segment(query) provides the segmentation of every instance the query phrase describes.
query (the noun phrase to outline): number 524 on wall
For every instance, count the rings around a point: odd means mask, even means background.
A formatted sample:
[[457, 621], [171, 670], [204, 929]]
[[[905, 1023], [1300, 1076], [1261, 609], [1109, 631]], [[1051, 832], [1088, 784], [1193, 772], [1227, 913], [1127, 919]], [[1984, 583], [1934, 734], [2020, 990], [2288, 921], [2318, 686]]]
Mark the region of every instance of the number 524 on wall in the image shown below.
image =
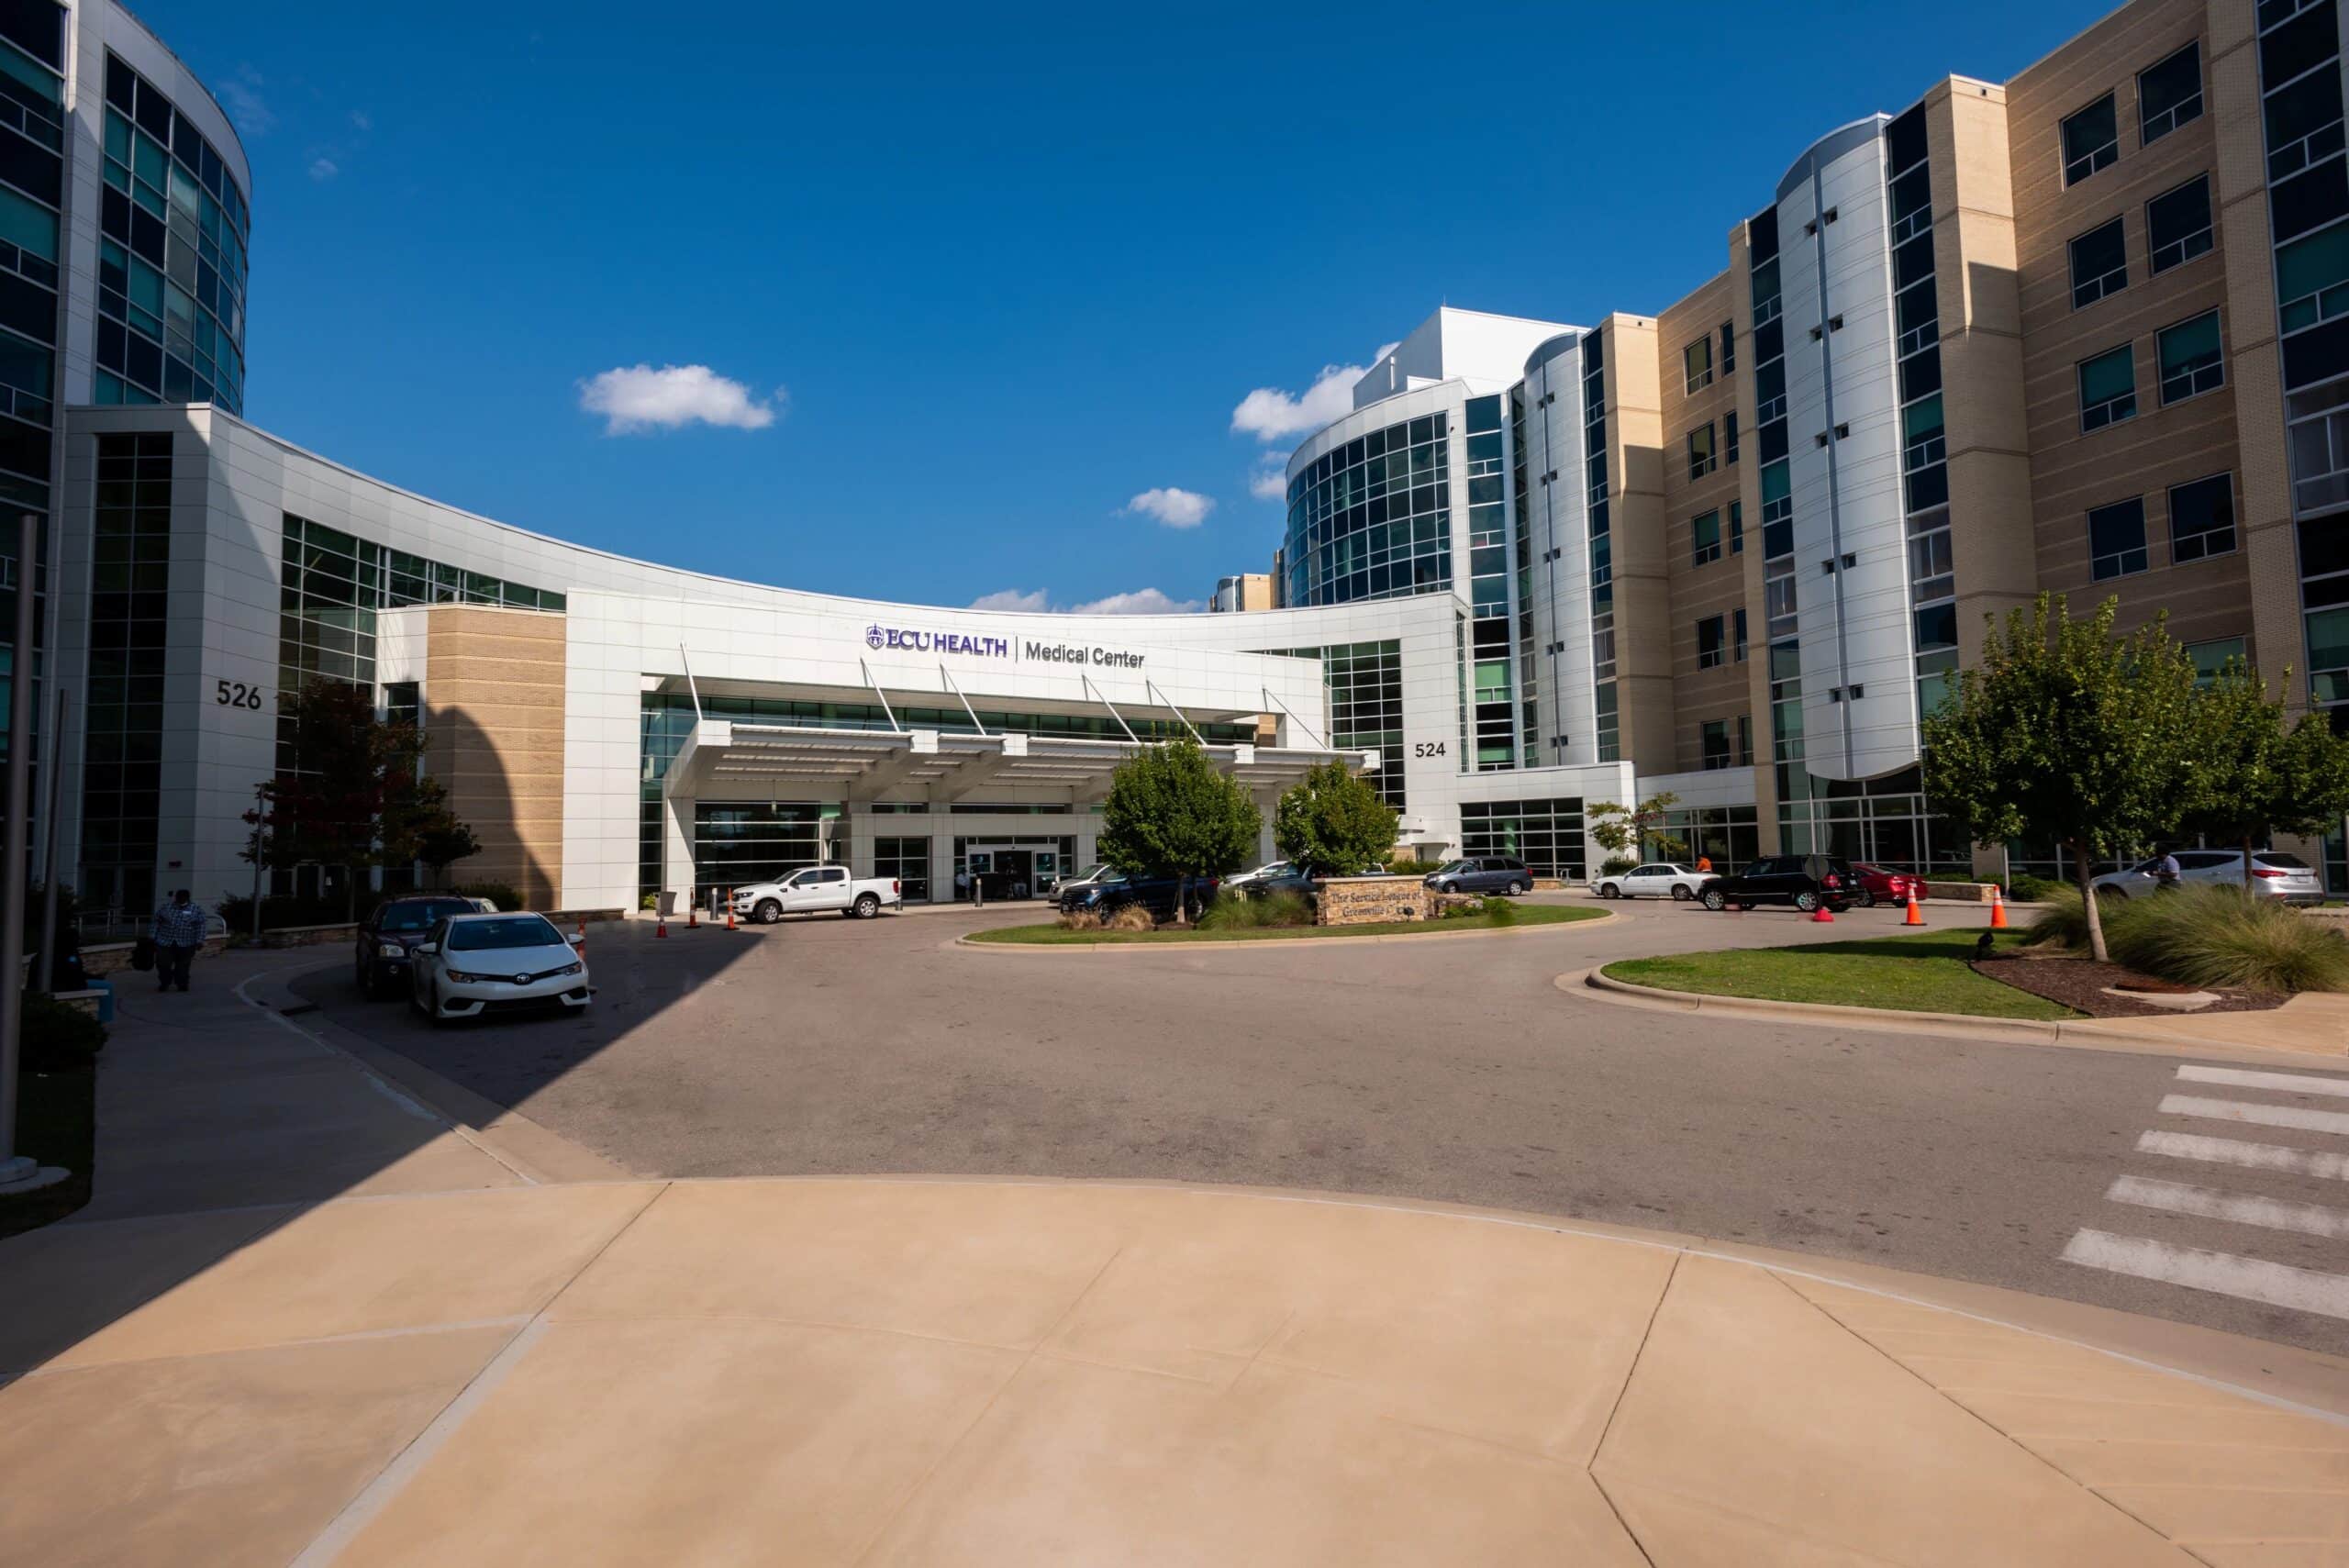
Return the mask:
[[216, 684], [216, 705], [259, 710], [263, 706], [263, 693], [261, 687], [220, 678]]

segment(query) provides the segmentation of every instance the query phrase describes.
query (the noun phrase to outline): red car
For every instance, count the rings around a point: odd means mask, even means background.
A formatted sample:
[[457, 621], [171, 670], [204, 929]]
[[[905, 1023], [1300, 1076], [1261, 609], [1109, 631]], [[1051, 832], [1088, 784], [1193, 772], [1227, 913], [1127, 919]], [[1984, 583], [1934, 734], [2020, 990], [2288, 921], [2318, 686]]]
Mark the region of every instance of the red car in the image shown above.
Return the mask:
[[1863, 907], [1871, 907], [1880, 902], [1904, 904], [1911, 894], [1920, 902], [1930, 898], [1930, 885], [1922, 875], [1872, 862], [1854, 862], [1852, 869], [1860, 885], [1856, 902]]

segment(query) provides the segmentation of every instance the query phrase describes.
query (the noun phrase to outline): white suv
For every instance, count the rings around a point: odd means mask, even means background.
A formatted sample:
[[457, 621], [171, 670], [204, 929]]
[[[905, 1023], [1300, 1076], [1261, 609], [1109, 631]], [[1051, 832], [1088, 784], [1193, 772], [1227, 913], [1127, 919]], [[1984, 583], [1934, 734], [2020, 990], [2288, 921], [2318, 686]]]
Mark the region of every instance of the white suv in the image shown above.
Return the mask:
[[[2293, 853], [2263, 850], [2253, 853], [2250, 889], [2252, 896], [2310, 904], [2322, 903], [2326, 896], [2319, 873]], [[2182, 849], [2174, 851], [2183, 883], [2243, 885], [2243, 855], [2239, 850]], [[2158, 870], [2162, 857], [2156, 855], [2127, 870], [2095, 877], [2091, 885], [2102, 895], [2123, 897], [2146, 895], [2159, 890]]]
[[1702, 884], [1716, 873], [1698, 871], [1670, 862], [1639, 865], [1622, 873], [1603, 874], [1593, 883], [1594, 893], [1602, 899], [1655, 896], [1687, 902], [1697, 896]]

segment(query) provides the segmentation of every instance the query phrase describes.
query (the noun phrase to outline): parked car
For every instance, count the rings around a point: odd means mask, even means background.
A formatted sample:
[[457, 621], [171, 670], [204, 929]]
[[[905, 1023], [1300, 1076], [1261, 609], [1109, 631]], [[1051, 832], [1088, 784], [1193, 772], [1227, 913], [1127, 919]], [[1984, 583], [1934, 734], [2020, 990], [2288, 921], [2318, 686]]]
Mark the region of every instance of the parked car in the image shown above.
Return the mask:
[[1679, 902], [1695, 899], [1703, 884], [1713, 877], [1711, 871], [1700, 872], [1670, 862], [1639, 865], [1621, 873], [1602, 874], [1593, 884], [1595, 894], [1602, 899], [1642, 897], [1668, 897]]
[[1923, 875], [1873, 862], [1853, 862], [1852, 871], [1860, 889], [1856, 902], [1863, 907], [1874, 907], [1879, 901], [1903, 905], [1912, 894], [1920, 903], [1930, 897], [1930, 884]]
[[473, 899], [454, 895], [394, 897], [382, 902], [356, 931], [353, 975], [362, 996], [373, 999], [395, 982], [404, 983], [408, 979], [412, 950], [426, 939], [435, 923], [444, 916], [476, 912]]
[[442, 915], [410, 956], [410, 1002], [436, 1028], [462, 1018], [512, 1011], [557, 1009], [575, 1013], [587, 1007], [593, 996], [584, 958], [553, 924], [537, 913], [487, 914], [470, 912]]
[[1279, 869], [1271, 874], [1255, 874], [1252, 880], [1241, 882], [1238, 879], [1223, 884], [1225, 888], [1233, 890], [1235, 882], [1239, 882], [1236, 891], [1249, 898], [1264, 898], [1285, 893], [1294, 894], [1303, 897], [1309, 903], [1315, 900], [1317, 877], [1310, 870], [1282, 862]]
[[1532, 891], [1532, 873], [1521, 860], [1509, 857], [1475, 857], [1452, 860], [1423, 879], [1424, 884], [1439, 892], [1524, 894]]
[[1757, 859], [1735, 875], [1716, 876], [1702, 884], [1698, 895], [1707, 909], [1716, 911], [1733, 906], [1742, 911], [1765, 904], [1787, 904], [1807, 914], [1824, 905], [1831, 913], [1849, 908], [1857, 892], [1854, 870], [1848, 862], [1825, 856], [1784, 855]]
[[[2254, 851], [2250, 892], [2255, 897], [2310, 904], [2322, 903], [2327, 895], [2318, 873], [2297, 855], [2282, 851]], [[2243, 886], [2243, 868], [2241, 850], [2184, 849], [2172, 851], [2179, 864], [2181, 882]], [[2159, 890], [2158, 870], [2162, 857], [2157, 855], [2124, 871], [2099, 876], [2091, 884], [2100, 896], [2123, 898], [2146, 895]]]
[[1141, 904], [1160, 922], [1174, 919], [1178, 898], [1182, 900], [1186, 917], [1194, 918], [1214, 899], [1221, 880], [1214, 877], [1190, 878], [1186, 895], [1181, 877], [1135, 877], [1112, 869], [1087, 884], [1063, 887], [1056, 904], [1062, 914], [1083, 912], [1104, 917], [1129, 905]]
[[1252, 870], [1236, 873], [1222, 882], [1223, 888], [1230, 891], [1247, 893], [1252, 896], [1254, 885], [1263, 879], [1285, 877], [1297, 870], [1290, 861], [1281, 860], [1260, 866]]
[[487, 913], [496, 913], [500, 912], [495, 901], [486, 897], [477, 896], [466, 896], [463, 901], [471, 905], [477, 912]]
[[885, 907], [900, 909], [903, 902], [901, 883], [894, 878], [852, 878], [845, 865], [805, 867], [783, 879], [733, 889], [732, 907], [736, 917], [771, 925], [788, 914], [809, 914], [836, 911], [848, 917], [874, 917]]

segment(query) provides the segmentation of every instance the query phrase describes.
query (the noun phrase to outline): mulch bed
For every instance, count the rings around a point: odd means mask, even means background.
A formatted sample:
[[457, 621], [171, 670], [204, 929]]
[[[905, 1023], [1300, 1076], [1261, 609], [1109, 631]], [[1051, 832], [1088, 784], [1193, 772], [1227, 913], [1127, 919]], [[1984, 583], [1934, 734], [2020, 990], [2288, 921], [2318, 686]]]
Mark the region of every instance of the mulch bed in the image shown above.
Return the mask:
[[2106, 993], [2104, 987], [2123, 984], [2174, 992], [2183, 988], [2140, 974], [2123, 966], [2058, 954], [2040, 955], [2018, 953], [1969, 962], [1977, 973], [2096, 1018], [2189, 1017], [2212, 1013], [2272, 1009], [2288, 999], [2288, 994], [2207, 987], [2218, 999], [2194, 1010], [2165, 1007]]

